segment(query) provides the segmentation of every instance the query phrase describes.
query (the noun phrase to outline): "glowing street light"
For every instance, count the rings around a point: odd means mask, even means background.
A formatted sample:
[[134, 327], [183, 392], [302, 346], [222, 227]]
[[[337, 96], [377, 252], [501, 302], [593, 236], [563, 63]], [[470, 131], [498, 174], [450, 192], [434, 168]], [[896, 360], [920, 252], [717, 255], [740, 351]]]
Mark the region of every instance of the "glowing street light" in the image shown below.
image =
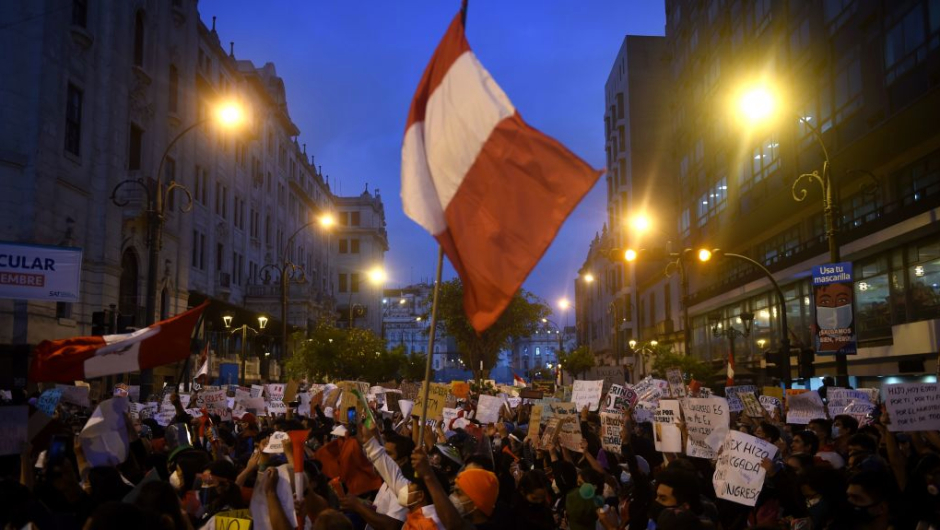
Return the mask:
[[738, 106], [741, 113], [749, 122], [754, 123], [764, 122], [769, 120], [774, 117], [777, 111], [777, 99], [771, 90], [763, 85], [757, 85], [748, 88], [742, 92], [738, 100]]
[[641, 233], [644, 233], [650, 230], [652, 224], [650, 219], [647, 215], [643, 214], [639, 214], [632, 217], [629, 222], [630, 227], [634, 230]]
[[[595, 279], [592, 273], [586, 273], [583, 278], [583, 280], [587, 283], [592, 283]], [[923, 275], [922, 273], [921, 276]]]

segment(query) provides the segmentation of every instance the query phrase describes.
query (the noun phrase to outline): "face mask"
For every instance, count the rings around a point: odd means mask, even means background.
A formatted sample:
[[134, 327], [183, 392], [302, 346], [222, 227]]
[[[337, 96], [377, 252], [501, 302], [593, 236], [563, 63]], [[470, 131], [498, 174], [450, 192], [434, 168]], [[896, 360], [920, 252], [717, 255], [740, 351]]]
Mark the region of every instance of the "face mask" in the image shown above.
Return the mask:
[[832, 438], [837, 438], [841, 435], [840, 428], [837, 426], [833, 426], [831, 431], [832, 435]]
[[852, 305], [845, 305], [837, 307], [826, 307], [816, 306], [817, 321], [822, 329], [840, 329], [849, 327], [852, 320]]
[[649, 511], [650, 519], [653, 521], [657, 521], [662, 512], [665, 507], [657, 501], [653, 501], [650, 505]]
[[406, 485], [398, 491], [398, 503], [403, 507], [407, 508], [411, 508], [415, 503], [409, 503], [410, 493], [409, 489]]
[[178, 491], [182, 489], [182, 480], [179, 473], [175, 472], [169, 477], [169, 481], [173, 488]]
[[451, 493], [449, 499], [456, 509], [461, 517], [465, 517], [470, 514], [474, 510], [468, 509], [466, 505], [462, 500], [456, 493]]
[[811, 508], [815, 506], [821, 501], [821, 497], [816, 497], [814, 498], [807, 498], [806, 500], [806, 504], [807, 508]]
[[626, 471], [622, 471], [621, 475], [620, 476], [620, 482], [623, 484], [627, 484], [631, 482], [632, 478], [631, 474], [630, 473]]
[[595, 496], [596, 490], [595, 486], [590, 483], [583, 483], [579, 488], [579, 494], [581, 498], [586, 500], [591, 499]]

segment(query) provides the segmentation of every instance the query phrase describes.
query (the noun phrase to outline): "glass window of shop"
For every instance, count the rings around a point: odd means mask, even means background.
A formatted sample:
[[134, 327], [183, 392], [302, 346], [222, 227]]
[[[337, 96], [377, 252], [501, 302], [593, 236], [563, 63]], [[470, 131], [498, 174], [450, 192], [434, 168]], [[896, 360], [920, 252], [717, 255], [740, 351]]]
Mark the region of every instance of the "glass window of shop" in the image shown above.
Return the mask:
[[856, 331], [859, 341], [891, 338], [891, 292], [889, 278], [889, 261], [887, 255], [882, 254], [878, 256], [858, 262], [854, 265], [855, 287], [855, 310], [854, 319], [856, 326]]
[[910, 314], [911, 320], [920, 320], [940, 318], [940, 240], [935, 239], [911, 245], [908, 249], [908, 259], [907, 276], [909, 280], [909, 286]]

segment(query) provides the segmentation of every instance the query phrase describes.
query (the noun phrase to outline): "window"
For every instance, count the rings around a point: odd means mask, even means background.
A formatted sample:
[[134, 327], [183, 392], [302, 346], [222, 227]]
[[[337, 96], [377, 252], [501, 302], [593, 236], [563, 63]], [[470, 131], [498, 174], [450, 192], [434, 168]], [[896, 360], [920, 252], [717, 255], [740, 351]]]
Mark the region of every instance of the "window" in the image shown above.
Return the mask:
[[260, 215], [253, 207], [250, 211], [250, 237], [256, 240], [259, 236], [260, 228]]
[[87, 0], [72, 0], [72, 25], [82, 28], [87, 28]]
[[135, 19], [134, 46], [133, 55], [134, 66], [143, 67], [144, 57], [144, 49], [145, 37], [144, 33], [145, 29], [144, 22], [144, 15], [143, 11], [137, 11]]
[[267, 215], [265, 225], [265, 241], [266, 245], [270, 246], [271, 244], [272, 228], [270, 215]]
[[862, 85], [860, 61], [857, 47], [852, 51], [842, 56], [833, 79], [834, 91], [834, 111], [833, 120], [835, 124], [843, 121], [862, 105]]
[[350, 212], [350, 220], [349, 224], [352, 226], [360, 226], [360, 212], [358, 211], [352, 211], [354, 212]]
[[133, 123], [131, 125], [129, 144], [128, 165], [128, 170], [132, 171], [141, 169], [141, 165], [143, 138], [143, 130]]
[[925, 22], [923, 9], [923, 4], [917, 4], [912, 10], [887, 31], [885, 39], [885, 58], [886, 80], [889, 83], [893, 82], [896, 78], [907, 71], [926, 58], [926, 47]]
[[219, 273], [222, 271], [224, 264], [224, 244], [220, 243], [217, 243], [216, 264], [216, 269]]
[[690, 209], [686, 208], [682, 213], [679, 219], [678, 227], [679, 233], [682, 238], [688, 238], [690, 235]]
[[741, 174], [743, 180], [741, 184], [742, 190], [746, 190], [753, 185], [766, 179], [772, 174], [780, 168], [780, 146], [775, 135], [773, 135], [754, 148], [751, 154], [750, 167], [746, 167]]
[[73, 304], [66, 302], [56, 302], [56, 318], [61, 319], [72, 319], [72, 314]]
[[672, 317], [672, 307], [671, 284], [666, 282], [664, 285], [664, 304], [665, 320], [670, 320]]
[[339, 286], [338, 284], [338, 289], [340, 293], [346, 293], [348, 288], [347, 287], [347, 275], [344, 273], [340, 273], [338, 280]]
[[350, 253], [357, 254], [360, 252], [360, 243], [359, 239], [351, 239], [350, 242]]
[[360, 281], [360, 273], [353, 273], [350, 275], [351, 279], [350, 284], [351, 292], [355, 293], [359, 293]]
[[339, 252], [340, 254], [344, 254], [348, 253], [348, 240], [346, 239], [339, 239]]
[[908, 250], [908, 276], [910, 284], [911, 315], [913, 320], [935, 319], [940, 317], [940, 242], [934, 240], [911, 246]]
[[855, 310], [854, 319], [859, 340], [886, 338], [891, 337], [891, 315], [889, 303], [890, 297], [887, 256], [882, 255], [855, 265], [854, 275], [856, 279], [855, 284]]
[[178, 109], [178, 86], [179, 82], [177, 69], [174, 65], [170, 65], [169, 69], [168, 86], [169, 91], [168, 98], [168, 110], [172, 113], [176, 113]]
[[713, 185], [700, 196], [697, 207], [698, 209], [698, 226], [703, 226], [711, 219], [715, 218], [725, 207], [727, 203], [727, 177], [722, 177]]
[[83, 96], [83, 92], [73, 85], [69, 83], [67, 93], [66, 117], [65, 136], [65, 150], [70, 153], [80, 157], [81, 154], [81, 128]]
[[200, 270], [205, 270], [205, 236], [195, 229], [193, 231], [193, 232], [191, 266]]

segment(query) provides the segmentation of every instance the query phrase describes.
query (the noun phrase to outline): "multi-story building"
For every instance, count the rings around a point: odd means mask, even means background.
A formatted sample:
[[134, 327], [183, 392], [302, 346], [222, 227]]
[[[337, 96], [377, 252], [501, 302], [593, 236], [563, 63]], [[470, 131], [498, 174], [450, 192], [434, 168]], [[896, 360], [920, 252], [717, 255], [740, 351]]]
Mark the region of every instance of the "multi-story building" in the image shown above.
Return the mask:
[[[919, 378], [936, 373], [940, 315], [940, 203], [940, 132], [934, 122], [940, 111], [940, 16], [936, 2], [772, 2], [668, 0], [667, 7], [667, 46], [671, 69], [670, 114], [680, 248], [710, 247], [748, 256], [767, 267], [784, 291], [789, 336], [794, 347], [813, 348], [814, 306], [810, 270], [832, 261], [826, 245], [833, 236], [842, 261], [854, 264], [854, 320], [859, 353], [848, 357], [848, 369], [853, 387], [877, 385], [880, 377]], [[754, 314], [750, 337], [734, 335], [737, 359], [757, 364], [760, 350], [779, 348], [782, 334], [779, 305], [765, 276], [746, 261], [727, 259], [688, 270], [691, 353], [706, 359], [725, 359], [729, 348], [728, 333], [716, 334], [713, 329], [741, 328], [740, 314]], [[780, 119], [770, 127], [746, 129], [727, 103], [743, 82], [756, 80], [773, 85], [786, 97]], [[828, 162], [834, 210], [834, 234], [827, 234], [822, 185], [799, 175], [821, 171]], [[833, 356], [815, 355], [816, 376], [837, 374]], [[793, 377], [798, 375], [798, 357], [792, 357]]]
[[[670, 178], [671, 168], [663, 162], [669, 147], [666, 136], [665, 103], [660, 96], [668, 86], [664, 38], [652, 36], [626, 36], [611, 69], [605, 88], [605, 148], [607, 160], [607, 216], [603, 230], [593, 239], [575, 285], [579, 343], [590, 347], [602, 364], [615, 364], [629, 355], [629, 341], [638, 338], [643, 327], [659, 322], [644, 319], [647, 315], [637, 309], [635, 270], [613, 254], [615, 250], [653, 242], [648, 234], [644, 239], [629, 224], [630, 219], [643, 212], [654, 219], [654, 226], [669, 226], [673, 196], [662, 189], [662, 182]], [[673, 238], [666, 236], [664, 243]]]
[[384, 308], [381, 302], [385, 279], [384, 264], [384, 254], [389, 248], [382, 200], [378, 188], [373, 195], [367, 188], [357, 197], [339, 197], [335, 199], [338, 218], [338, 225], [334, 236], [337, 241], [336, 269], [338, 273], [337, 301], [340, 320], [347, 326], [370, 329], [380, 335], [383, 321], [382, 313]]
[[[389, 349], [402, 345], [409, 355], [413, 353], [426, 354], [428, 350], [429, 332], [429, 314], [433, 297], [433, 285], [422, 283], [396, 289], [385, 289], [382, 301], [383, 336]], [[464, 370], [457, 348], [455, 339], [443, 332], [440, 325], [435, 334], [434, 354], [432, 360], [432, 367], [436, 373], [447, 373]]]
[[[53, 9], [49, 2], [3, 4], [3, 19], [20, 21], [0, 29], [0, 40], [10, 51], [0, 79], [2, 122], [0, 126], [0, 179], [4, 192], [0, 209], [0, 240], [24, 243], [75, 246], [84, 250], [79, 303], [0, 300], [0, 341], [5, 347], [4, 363], [15, 368], [4, 372], [23, 374], [27, 350], [42, 340], [92, 334], [92, 315], [113, 305], [120, 328], [140, 327], [210, 299], [205, 330], [220, 357], [241, 349], [237, 335], [226, 341], [221, 314], [233, 315], [233, 326], [256, 325], [260, 312], [271, 318], [260, 339], [252, 339], [248, 374], [260, 378], [262, 351], [282, 358], [279, 272], [291, 264], [288, 322], [292, 328], [304, 328], [315, 320], [334, 316], [337, 260], [329, 241], [338, 237], [306, 224], [322, 213], [339, 212], [343, 200], [335, 196], [296, 138], [301, 133], [289, 116], [284, 84], [271, 63], [259, 68], [222, 48], [216, 28], [203, 25], [194, 0], [167, 2], [150, 0], [135, 2], [72, 3], [71, 9]], [[155, 260], [149, 257], [149, 230], [155, 226], [146, 209], [161, 167], [165, 194], [162, 242]], [[248, 117], [243, 127], [229, 132], [212, 122], [213, 109], [221, 100], [238, 101]], [[172, 369], [157, 373], [156, 383], [173, 381], [179, 372]], [[147, 277], [153, 268], [156, 290], [149, 294]], [[153, 299], [154, 313], [147, 315], [148, 298]], [[266, 375], [277, 377], [277, 362]], [[376, 195], [372, 209], [383, 210]]]

